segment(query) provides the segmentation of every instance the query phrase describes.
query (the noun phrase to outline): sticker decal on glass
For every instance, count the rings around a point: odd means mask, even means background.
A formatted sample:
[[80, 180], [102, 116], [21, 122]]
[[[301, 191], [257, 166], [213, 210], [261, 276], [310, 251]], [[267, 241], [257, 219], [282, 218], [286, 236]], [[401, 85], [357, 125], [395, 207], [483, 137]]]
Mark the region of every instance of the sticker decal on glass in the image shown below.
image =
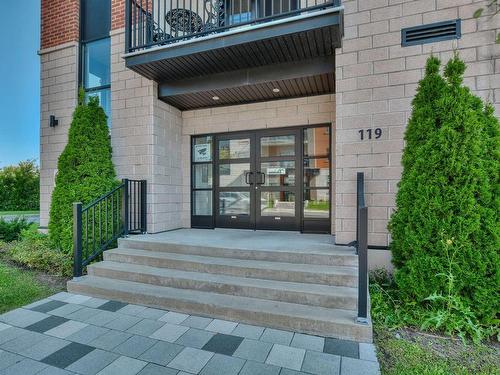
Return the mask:
[[194, 162], [207, 162], [211, 161], [211, 145], [207, 143], [208, 144], [195, 144], [194, 147]]

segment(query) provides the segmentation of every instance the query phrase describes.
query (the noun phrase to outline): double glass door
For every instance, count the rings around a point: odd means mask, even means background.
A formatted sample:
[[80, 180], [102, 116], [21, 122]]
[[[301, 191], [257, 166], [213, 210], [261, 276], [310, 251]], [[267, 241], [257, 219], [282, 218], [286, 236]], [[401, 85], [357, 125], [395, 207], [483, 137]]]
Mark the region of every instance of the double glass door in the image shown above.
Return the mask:
[[287, 129], [220, 135], [215, 138], [215, 227], [261, 229], [300, 230], [300, 193], [302, 170], [301, 162], [300, 129]]

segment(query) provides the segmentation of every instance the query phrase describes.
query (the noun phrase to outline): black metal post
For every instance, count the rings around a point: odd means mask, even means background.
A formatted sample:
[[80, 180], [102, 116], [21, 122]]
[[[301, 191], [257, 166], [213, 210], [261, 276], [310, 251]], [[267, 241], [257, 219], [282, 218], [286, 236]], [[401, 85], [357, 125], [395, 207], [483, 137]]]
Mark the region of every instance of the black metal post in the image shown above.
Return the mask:
[[83, 272], [82, 268], [82, 207], [82, 203], [78, 202], [79, 203], [73, 203], [73, 238], [74, 254], [73, 277], [81, 277]]
[[131, 0], [125, 0], [125, 36], [126, 52], [127, 54], [130, 50], [131, 46], [131, 36], [130, 29], [132, 25], [131, 22], [131, 8], [130, 4]]
[[147, 181], [142, 179], [141, 184], [141, 232], [143, 233], [147, 233]]
[[368, 324], [368, 264], [367, 260], [368, 254], [368, 208], [364, 206], [358, 210], [358, 234], [359, 238], [358, 247], [358, 260], [359, 264], [358, 269], [359, 274], [358, 277], [358, 313], [357, 322], [363, 324]]
[[129, 180], [127, 179], [122, 179], [122, 182], [124, 186], [123, 190], [122, 201], [122, 211], [121, 209], [122, 217], [122, 222], [124, 226], [123, 230], [123, 234], [126, 238], [127, 237], [129, 233]]
[[[358, 172], [357, 175], [357, 189], [356, 210], [356, 254], [359, 254], [359, 210], [361, 205], [364, 205], [364, 173], [362, 172]], [[363, 204], [359, 204], [361, 203], [361, 200]]]

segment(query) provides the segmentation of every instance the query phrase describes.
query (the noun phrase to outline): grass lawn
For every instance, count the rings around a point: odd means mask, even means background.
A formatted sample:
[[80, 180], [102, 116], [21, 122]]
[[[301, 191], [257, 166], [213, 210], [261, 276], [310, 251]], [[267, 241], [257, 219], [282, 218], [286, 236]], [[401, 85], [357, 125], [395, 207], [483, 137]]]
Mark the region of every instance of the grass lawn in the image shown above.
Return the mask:
[[53, 285], [45, 279], [39, 273], [22, 269], [11, 265], [0, 258], [0, 314], [13, 309], [33, 302], [51, 295], [60, 291], [61, 285]]
[[39, 211], [0, 211], [0, 216], [14, 216], [31, 215], [38, 215], [39, 213]]

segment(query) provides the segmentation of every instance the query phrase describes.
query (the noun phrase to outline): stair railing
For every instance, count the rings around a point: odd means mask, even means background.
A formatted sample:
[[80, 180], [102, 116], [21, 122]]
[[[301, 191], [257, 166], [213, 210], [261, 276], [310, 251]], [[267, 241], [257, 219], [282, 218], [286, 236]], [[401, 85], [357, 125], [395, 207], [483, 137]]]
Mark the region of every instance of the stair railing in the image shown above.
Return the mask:
[[127, 236], [131, 234], [147, 233], [147, 180], [135, 180], [123, 179], [121, 184], [107, 193], [85, 206], [80, 202], [73, 203], [73, 235], [74, 255], [73, 276], [78, 277], [82, 276], [84, 269], [93, 261], [101, 257], [103, 252], [113, 246], [119, 237]]
[[364, 173], [358, 171], [357, 176], [357, 196], [356, 237], [356, 252], [358, 256], [358, 313], [356, 321], [361, 324], [368, 324], [368, 208], [365, 202], [365, 196]]

